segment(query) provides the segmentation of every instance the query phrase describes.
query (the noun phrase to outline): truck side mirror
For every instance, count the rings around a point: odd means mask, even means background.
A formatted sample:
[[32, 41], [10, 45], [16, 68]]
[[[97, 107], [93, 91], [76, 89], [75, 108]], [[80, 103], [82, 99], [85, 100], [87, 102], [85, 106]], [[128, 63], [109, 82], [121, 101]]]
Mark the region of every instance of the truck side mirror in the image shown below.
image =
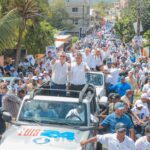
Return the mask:
[[95, 126], [98, 126], [99, 124], [99, 120], [96, 116], [92, 115], [91, 114], [91, 118], [89, 119], [91, 119], [91, 123]]
[[3, 120], [7, 122], [11, 122], [12, 120], [12, 116], [9, 112], [5, 112], [5, 110], [2, 114], [2, 116]]

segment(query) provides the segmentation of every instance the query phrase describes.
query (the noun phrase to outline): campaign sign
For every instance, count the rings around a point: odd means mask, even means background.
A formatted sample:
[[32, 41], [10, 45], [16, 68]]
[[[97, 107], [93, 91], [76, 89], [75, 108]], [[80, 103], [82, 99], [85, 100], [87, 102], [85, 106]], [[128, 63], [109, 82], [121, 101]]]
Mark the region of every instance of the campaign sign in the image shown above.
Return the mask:
[[48, 56], [48, 55], [49, 50], [52, 54], [52, 57], [55, 58], [56, 56], [56, 47], [54, 46], [47, 46], [46, 49], [46, 56]]
[[33, 142], [37, 144], [45, 144], [49, 143], [51, 138], [56, 139], [63, 139], [71, 141], [75, 140], [75, 134], [72, 132], [64, 131], [66, 132], [62, 132], [55, 130], [51, 130], [45, 129], [43, 130], [39, 129], [25, 128], [21, 128], [23, 129], [19, 130], [17, 135], [20, 136], [27, 136], [34, 137]]
[[40, 137], [33, 139], [33, 142], [37, 144], [46, 144], [50, 142], [50, 139], [45, 137]]

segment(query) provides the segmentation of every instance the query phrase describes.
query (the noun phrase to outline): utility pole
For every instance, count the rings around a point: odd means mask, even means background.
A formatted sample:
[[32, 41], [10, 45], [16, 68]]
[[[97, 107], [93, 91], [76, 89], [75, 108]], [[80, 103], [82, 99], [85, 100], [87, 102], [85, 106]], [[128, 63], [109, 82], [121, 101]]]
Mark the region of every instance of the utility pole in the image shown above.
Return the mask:
[[141, 6], [140, 0], [138, 0], [137, 3], [137, 36], [140, 36], [140, 30], [141, 20], [140, 22], [141, 15], [141, 11], [140, 4]]
[[140, 36], [141, 28], [141, 6], [142, 8], [141, 4], [141, 0], [137, 0], [137, 52], [140, 56], [142, 53], [141, 49], [142, 51], [141, 47], [142, 49], [142, 37]]
[[84, 33], [84, 29], [85, 31], [84, 26], [85, 26], [84, 23], [85, 25], [84, 21], [85, 17], [85, 13], [84, 10], [85, 12], [84, 7], [84, 3], [83, 6], [83, 25], [82, 30], [83, 28], [82, 32]]

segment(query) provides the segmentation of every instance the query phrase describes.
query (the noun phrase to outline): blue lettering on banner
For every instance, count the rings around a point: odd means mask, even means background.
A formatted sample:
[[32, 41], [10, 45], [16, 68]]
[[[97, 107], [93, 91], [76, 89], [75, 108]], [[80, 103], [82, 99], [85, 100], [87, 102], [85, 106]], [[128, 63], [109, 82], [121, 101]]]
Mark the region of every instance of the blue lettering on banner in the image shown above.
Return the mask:
[[40, 137], [33, 139], [33, 142], [37, 144], [46, 144], [50, 142], [50, 139], [45, 137]]
[[43, 130], [40, 134], [40, 136], [43, 136], [51, 138], [63, 138], [69, 140], [74, 140], [75, 138], [75, 136], [73, 132], [62, 132], [62, 133], [58, 131], [52, 130]]

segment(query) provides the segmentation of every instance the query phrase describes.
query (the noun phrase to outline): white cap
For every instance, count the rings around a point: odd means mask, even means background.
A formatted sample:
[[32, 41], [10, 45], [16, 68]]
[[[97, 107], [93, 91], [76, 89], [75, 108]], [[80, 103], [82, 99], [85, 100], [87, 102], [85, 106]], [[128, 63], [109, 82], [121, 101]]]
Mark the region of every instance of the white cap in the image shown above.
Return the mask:
[[137, 100], [136, 102], [136, 106], [139, 107], [143, 107], [144, 106], [141, 100]]
[[38, 77], [37, 76], [33, 76], [32, 79], [37, 81], [38, 79]]
[[38, 80], [42, 80], [42, 77], [40, 76], [39, 75]]
[[43, 73], [41, 73], [38, 75], [42, 77], [43, 75]]
[[28, 77], [24, 77], [24, 79], [22, 79], [26, 82], [29, 78]]
[[48, 71], [44, 71], [43, 74], [48, 74]]
[[15, 70], [15, 68], [13, 67], [11, 67], [10, 70]]

